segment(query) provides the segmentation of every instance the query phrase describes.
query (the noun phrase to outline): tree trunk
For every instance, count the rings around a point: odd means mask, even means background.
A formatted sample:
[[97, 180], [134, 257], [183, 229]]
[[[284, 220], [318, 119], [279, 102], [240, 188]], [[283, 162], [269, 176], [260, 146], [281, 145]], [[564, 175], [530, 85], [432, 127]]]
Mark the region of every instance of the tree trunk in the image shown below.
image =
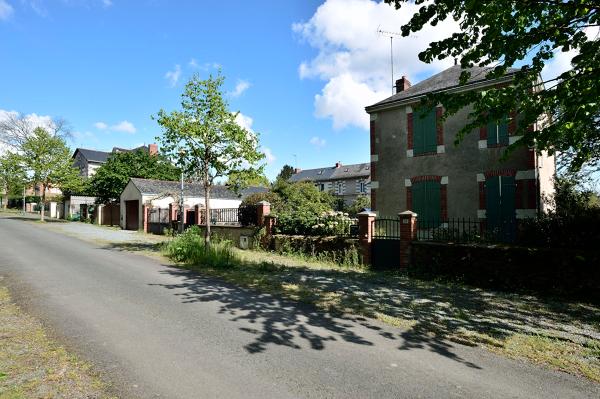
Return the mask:
[[42, 192], [41, 211], [41, 221], [44, 221], [45, 219], [45, 205], [46, 189], [46, 185], [44, 184], [42, 184]]
[[6, 211], [7, 210], [8, 200], [9, 187], [8, 184], [5, 188], [5, 193], [2, 198], [3, 209]]
[[205, 201], [206, 220], [205, 241], [205, 248], [208, 249], [210, 245], [211, 224], [210, 205], [210, 187], [206, 181], [204, 185]]

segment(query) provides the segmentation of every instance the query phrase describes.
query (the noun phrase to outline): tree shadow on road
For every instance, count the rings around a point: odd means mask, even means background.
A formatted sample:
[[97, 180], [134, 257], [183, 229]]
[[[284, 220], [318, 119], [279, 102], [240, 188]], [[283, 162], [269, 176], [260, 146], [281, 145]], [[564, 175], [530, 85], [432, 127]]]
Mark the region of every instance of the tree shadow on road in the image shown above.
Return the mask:
[[[183, 303], [212, 302], [219, 304], [219, 313], [230, 316], [229, 321], [242, 324], [239, 329], [253, 335], [253, 339], [244, 349], [250, 353], [258, 353], [266, 351], [269, 345], [279, 345], [297, 349], [309, 348], [313, 350], [322, 350], [326, 348], [327, 342], [342, 341], [358, 345], [371, 346], [375, 345], [374, 338], [378, 335], [390, 343], [390, 349], [399, 346], [403, 349], [417, 348], [402, 331], [384, 325], [368, 318], [336, 312], [327, 312], [310, 304], [283, 299], [276, 295], [259, 292], [253, 289], [239, 287], [216, 278], [203, 276], [191, 271], [169, 267], [162, 273], [182, 279], [180, 284], [152, 284], [174, 291], [174, 295], [180, 297]], [[427, 349], [472, 368], [480, 368], [452, 352], [452, 344], [441, 339], [430, 339]]]

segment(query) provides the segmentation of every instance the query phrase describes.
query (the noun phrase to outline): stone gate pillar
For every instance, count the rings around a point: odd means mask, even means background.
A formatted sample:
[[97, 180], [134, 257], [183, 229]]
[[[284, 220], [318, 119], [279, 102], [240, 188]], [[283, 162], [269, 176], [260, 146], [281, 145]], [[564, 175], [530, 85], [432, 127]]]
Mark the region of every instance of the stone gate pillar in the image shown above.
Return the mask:
[[374, 212], [366, 211], [358, 214], [359, 243], [361, 248], [362, 262], [365, 265], [371, 265], [372, 243], [372, 228], [376, 215]]
[[411, 264], [411, 253], [412, 241], [416, 240], [417, 236], [417, 214], [411, 211], [407, 211], [399, 213], [400, 225], [400, 268], [408, 268]]

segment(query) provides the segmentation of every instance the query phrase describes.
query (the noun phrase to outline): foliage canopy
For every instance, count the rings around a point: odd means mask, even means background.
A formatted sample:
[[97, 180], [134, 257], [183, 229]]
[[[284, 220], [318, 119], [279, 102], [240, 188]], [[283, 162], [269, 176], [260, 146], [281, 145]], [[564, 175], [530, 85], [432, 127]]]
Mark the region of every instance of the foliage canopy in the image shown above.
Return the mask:
[[[558, 1], [552, 0], [484, 0], [478, 1], [436, 0], [432, 2], [415, 0], [421, 7], [401, 29], [403, 37], [419, 31], [427, 24], [434, 26], [450, 17], [459, 22], [460, 31], [442, 40], [430, 43], [428, 48], [419, 54], [420, 61], [429, 63], [436, 59], [458, 58], [462, 67], [482, 66], [493, 67], [486, 77], [497, 78], [506, 74], [508, 68], [518, 63], [524, 64], [515, 74], [512, 84], [483, 91], [472, 91], [456, 94], [438, 93], [429, 97], [430, 102], [444, 104], [445, 118], [472, 103], [471, 121], [458, 133], [457, 142], [465, 135], [492, 120], [497, 120], [513, 111], [520, 114], [516, 134], [523, 137], [508, 149], [520, 145], [535, 146], [538, 151], [545, 150], [567, 154], [562, 158], [565, 169], [577, 170], [585, 165], [598, 166], [600, 159], [600, 87], [600, 40], [590, 35], [600, 24], [600, 3], [587, 0]], [[540, 77], [543, 68], [556, 52], [572, 51], [576, 53], [571, 63], [572, 69], [542, 81]], [[409, 0], [384, 0], [399, 9]], [[470, 74], [464, 69], [460, 84], [465, 84]], [[535, 123], [540, 116], [544, 116], [544, 123]]]

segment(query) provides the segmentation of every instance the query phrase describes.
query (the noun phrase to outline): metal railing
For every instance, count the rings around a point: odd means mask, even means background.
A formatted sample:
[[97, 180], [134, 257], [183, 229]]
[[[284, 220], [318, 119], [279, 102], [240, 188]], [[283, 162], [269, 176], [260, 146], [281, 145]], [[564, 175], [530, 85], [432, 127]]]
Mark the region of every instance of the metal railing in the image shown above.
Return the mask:
[[514, 242], [516, 238], [516, 220], [508, 220], [492, 223], [485, 219], [459, 218], [451, 218], [443, 220], [439, 219], [424, 220], [417, 218], [417, 239], [421, 241], [451, 242], [460, 243], [487, 243]]

